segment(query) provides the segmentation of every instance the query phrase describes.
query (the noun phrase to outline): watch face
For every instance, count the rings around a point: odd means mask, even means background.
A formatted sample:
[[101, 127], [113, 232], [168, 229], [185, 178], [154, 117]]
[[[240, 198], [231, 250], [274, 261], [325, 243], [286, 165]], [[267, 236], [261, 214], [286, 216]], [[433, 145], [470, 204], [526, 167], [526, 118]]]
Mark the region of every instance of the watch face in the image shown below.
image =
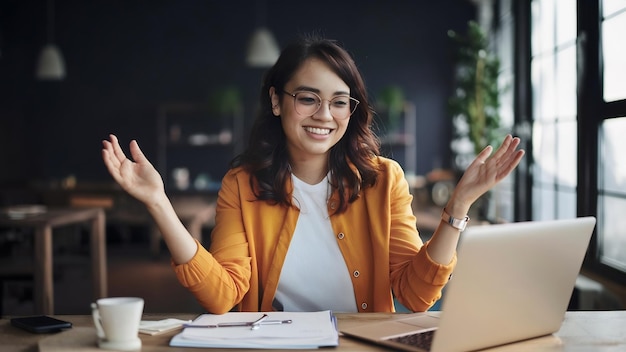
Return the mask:
[[442, 220], [447, 223], [451, 226], [459, 230], [459, 231], [463, 231], [465, 228], [469, 220], [469, 217], [465, 216], [464, 218], [458, 219], [453, 217], [446, 212], [445, 207], [442, 213]]

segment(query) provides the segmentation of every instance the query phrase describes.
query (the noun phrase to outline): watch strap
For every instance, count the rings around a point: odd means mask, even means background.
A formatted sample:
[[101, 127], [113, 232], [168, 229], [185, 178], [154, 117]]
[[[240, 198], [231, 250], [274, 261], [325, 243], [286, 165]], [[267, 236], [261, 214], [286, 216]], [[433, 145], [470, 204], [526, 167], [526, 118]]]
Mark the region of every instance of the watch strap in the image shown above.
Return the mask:
[[470, 219], [467, 215], [463, 218], [456, 218], [452, 217], [449, 213], [448, 214], [445, 208], [444, 208], [442, 212], [442, 221], [443, 221], [461, 232], [464, 231]]

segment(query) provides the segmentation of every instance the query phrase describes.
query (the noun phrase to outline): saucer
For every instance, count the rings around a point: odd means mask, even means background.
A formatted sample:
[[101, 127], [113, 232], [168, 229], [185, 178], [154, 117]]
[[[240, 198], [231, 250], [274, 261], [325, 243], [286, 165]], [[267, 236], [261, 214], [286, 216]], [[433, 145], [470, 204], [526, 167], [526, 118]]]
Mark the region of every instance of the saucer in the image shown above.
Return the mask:
[[113, 350], [124, 351], [136, 351], [141, 349], [142, 344], [141, 339], [137, 337], [137, 338], [132, 340], [126, 341], [109, 341], [105, 339], [98, 339], [98, 345], [100, 348]]

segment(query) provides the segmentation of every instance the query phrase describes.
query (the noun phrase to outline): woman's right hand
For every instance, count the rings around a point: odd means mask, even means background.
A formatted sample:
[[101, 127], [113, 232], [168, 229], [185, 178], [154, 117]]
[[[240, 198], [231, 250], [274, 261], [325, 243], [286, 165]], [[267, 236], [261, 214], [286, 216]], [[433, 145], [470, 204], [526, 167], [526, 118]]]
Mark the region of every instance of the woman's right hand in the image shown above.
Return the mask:
[[124, 190], [137, 199], [147, 205], [156, 203], [164, 194], [164, 185], [161, 176], [158, 172], [144, 155], [135, 140], [130, 141], [130, 151], [133, 161], [127, 158], [121, 148], [118, 140], [116, 136], [111, 133], [108, 140], [103, 140], [103, 145], [102, 156], [105, 164], [108, 170], [114, 179]]

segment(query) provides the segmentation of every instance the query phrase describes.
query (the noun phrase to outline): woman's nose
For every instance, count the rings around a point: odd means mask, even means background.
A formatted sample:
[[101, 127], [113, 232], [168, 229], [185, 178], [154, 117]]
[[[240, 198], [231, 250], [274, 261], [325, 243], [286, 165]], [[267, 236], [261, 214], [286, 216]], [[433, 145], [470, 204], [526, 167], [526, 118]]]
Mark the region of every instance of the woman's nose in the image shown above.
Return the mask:
[[319, 109], [318, 110], [313, 116], [313, 118], [320, 120], [331, 120], [334, 118], [333, 117], [330, 110], [330, 102], [322, 102]]

